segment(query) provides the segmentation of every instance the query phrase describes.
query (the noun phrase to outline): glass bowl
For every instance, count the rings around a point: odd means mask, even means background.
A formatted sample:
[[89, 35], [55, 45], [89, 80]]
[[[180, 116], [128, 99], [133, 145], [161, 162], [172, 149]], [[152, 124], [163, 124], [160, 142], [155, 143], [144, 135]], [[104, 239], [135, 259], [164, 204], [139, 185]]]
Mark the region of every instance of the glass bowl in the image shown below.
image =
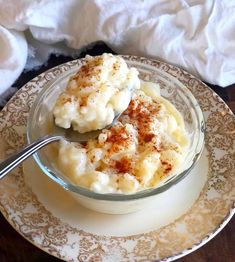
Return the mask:
[[[189, 135], [190, 141], [189, 151], [180, 169], [177, 173], [163, 181], [155, 188], [144, 190], [131, 194], [104, 194], [96, 193], [88, 189], [75, 185], [64, 176], [55, 166], [53, 148], [53, 143], [42, 149], [33, 155], [36, 162], [43, 172], [49, 177], [69, 192], [77, 199], [79, 203], [88, 208], [100, 212], [114, 214], [121, 214], [134, 212], [143, 208], [157, 197], [160, 193], [164, 192], [182, 180], [191, 170], [201, 155], [204, 143], [204, 120], [202, 112], [197, 101], [190, 91], [180, 82], [175, 78], [162, 70], [155, 67], [153, 63], [146, 63], [140, 58], [131, 59], [131, 57], [123, 56], [129, 66], [133, 66], [137, 68], [140, 73], [140, 78], [144, 80], [154, 82], [160, 84], [161, 95], [170, 101], [181, 113], [185, 122], [186, 129]], [[37, 139], [49, 134], [53, 132], [51, 128], [53, 119], [52, 110], [57, 97], [66, 86], [69, 77], [77, 71], [83, 62], [82, 58], [75, 63], [71, 68], [67, 67], [58, 77], [50, 80], [39, 93], [30, 110], [27, 125], [27, 141], [30, 143]]]

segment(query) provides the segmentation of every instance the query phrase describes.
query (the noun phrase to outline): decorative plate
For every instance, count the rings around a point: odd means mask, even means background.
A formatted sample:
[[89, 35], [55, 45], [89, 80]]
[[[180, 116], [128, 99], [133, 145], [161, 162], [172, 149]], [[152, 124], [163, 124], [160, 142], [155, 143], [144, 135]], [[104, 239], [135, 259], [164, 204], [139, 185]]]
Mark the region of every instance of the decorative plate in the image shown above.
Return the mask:
[[[157, 67], [162, 73], [162, 77], [172, 82], [179, 81], [191, 90], [202, 108], [206, 123], [205, 148], [201, 158], [189, 176], [168, 191], [160, 195], [159, 199], [145, 210], [126, 215], [110, 215], [100, 214], [82, 207], [64, 190], [54, 183], [39, 170], [31, 158], [0, 181], [0, 210], [11, 225], [26, 239], [41, 249], [50, 254], [67, 261], [147, 261], [158, 260], [171, 261], [183, 256], [195, 250], [210, 240], [228, 223], [235, 211], [235, 117], [223, 101], [207, 86], [190, 74], [174, 66], [155, 60], [130, 56], [124, 56], [125, 60], [139, 69], [142, 75], [146, 74], [140, 65], [147, 65], [151, 68], [150, 72], [153, 78]], [[0, 113], [0, 160], [5, 158], [25, 145], [26, 122], [29, 110], [38, 93], [45, 84], [69, 69], [80, 64], [82, 60], [75, 60], [54, 68], [38, 76], [28, 83], [14, 96]]]

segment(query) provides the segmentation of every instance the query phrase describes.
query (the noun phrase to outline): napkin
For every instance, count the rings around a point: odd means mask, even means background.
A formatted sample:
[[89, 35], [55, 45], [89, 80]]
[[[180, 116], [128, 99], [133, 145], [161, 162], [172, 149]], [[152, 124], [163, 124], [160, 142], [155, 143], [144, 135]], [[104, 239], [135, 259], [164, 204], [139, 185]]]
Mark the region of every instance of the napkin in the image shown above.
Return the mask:
[[26, 62], [27, 56], [27, 43], [22, 32], [18, 32], [13, 30], [8, 30], [1, 26], [0, 27], [0, 95], [3, 95], [4, 91], [6, 97], [11, 90], [7, 90], [12, 84], [20, 74], [24, 68]]
[[108, 44], [116, 52], [122, 54], [129, 54], [155, 58], [180, 66], [206, 82], [222, 86], [226, 86], [235, 83], [235, 2], [228, 0], [138, 0], [134, 1], [122, 0], [117, 1], [111, 0], [36, 0], [32, 1], [24, 0], [0, 0], [0, 94], [10, 87], [25, 67], [30, 69], [45, 62], [51, 52], [66, 54], [72, 54], [88, 44], [101, 40]]

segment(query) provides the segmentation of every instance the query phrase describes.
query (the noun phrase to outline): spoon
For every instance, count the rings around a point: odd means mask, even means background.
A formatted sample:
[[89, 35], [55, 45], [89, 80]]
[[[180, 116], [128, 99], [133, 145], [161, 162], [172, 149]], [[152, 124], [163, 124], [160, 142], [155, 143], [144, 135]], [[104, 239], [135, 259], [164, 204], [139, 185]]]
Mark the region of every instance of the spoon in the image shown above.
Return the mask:
[[[64, 129], [59, 127], [54, 124], [54, 135], [48, 135], [41, 138], [33, 142], [15, 154], [11, 156], [7, 159], [0, 163], [0, 180], [9, 173], [9, 172], [34, 153], [45, 146], [52, 142], [62, 140], [62, 139], [66, 140], [70, 142], [78, 142], [82, 143], [86, 142], [90, 139], [92, 139], [97, 138], [100, 133], [101, 133], [103, 129], [93, 131], [84, 133], [78, 133], [77, 131], [73, 131], [70, 127], [70, 129]], [[121, 115], [121, 113], [118, 113], [114, 118], [112, 123], [109, 125], [104, 128], [107, 129], [113, 126]]]

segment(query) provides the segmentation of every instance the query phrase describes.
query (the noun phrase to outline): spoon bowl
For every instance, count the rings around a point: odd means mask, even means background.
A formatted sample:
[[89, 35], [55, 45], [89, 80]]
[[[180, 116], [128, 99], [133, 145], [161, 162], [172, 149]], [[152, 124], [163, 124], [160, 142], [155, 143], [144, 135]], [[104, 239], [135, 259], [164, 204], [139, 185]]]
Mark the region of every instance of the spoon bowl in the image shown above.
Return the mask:
[[[97, 138], [102, 131], [103, 129], [101, 129], [87, 132], [83, 133], [79, 133], [78, 131], [74, 131], [72, 128], [66, 129], [59, 127], [54, 124], [53, 127], [53, 133], [63, 137], [66, 140], [70, 142], [75, 142], [84, 143], [91, 139], [93, 139]], [[123, 113], [117, 113], [114, 118], [111, 124], [110, 124], [104, 128], [104, 129], [108, 129], [112, 127], [117, 121], [122, 114]]]
[[[88, 141], [89, 139], [93, 139], [97, 138], [102, 131], [103, 129], [91, 131], [90, 132], [82, 133], [75, 131], [72, 128], [66, 129], [59, 127], [54, 124], [53, 127], [53, 133], [54, 134], [45, 136], [33, 142], [18, 152], [7, 159], [0, 163], [0, 179], [1, 179], [22, 162], [37, 151], [47, 145], [53, 142], [61, 140], [66, 140], [70, 142], [77, 142], [84, 143]], [[109, 125], [104, 128], [106, 129], [111, 127], [116, 123], [117, 119], [121, 116], [121, 113], [118, 113], [113, 120], [113, 122]]]

